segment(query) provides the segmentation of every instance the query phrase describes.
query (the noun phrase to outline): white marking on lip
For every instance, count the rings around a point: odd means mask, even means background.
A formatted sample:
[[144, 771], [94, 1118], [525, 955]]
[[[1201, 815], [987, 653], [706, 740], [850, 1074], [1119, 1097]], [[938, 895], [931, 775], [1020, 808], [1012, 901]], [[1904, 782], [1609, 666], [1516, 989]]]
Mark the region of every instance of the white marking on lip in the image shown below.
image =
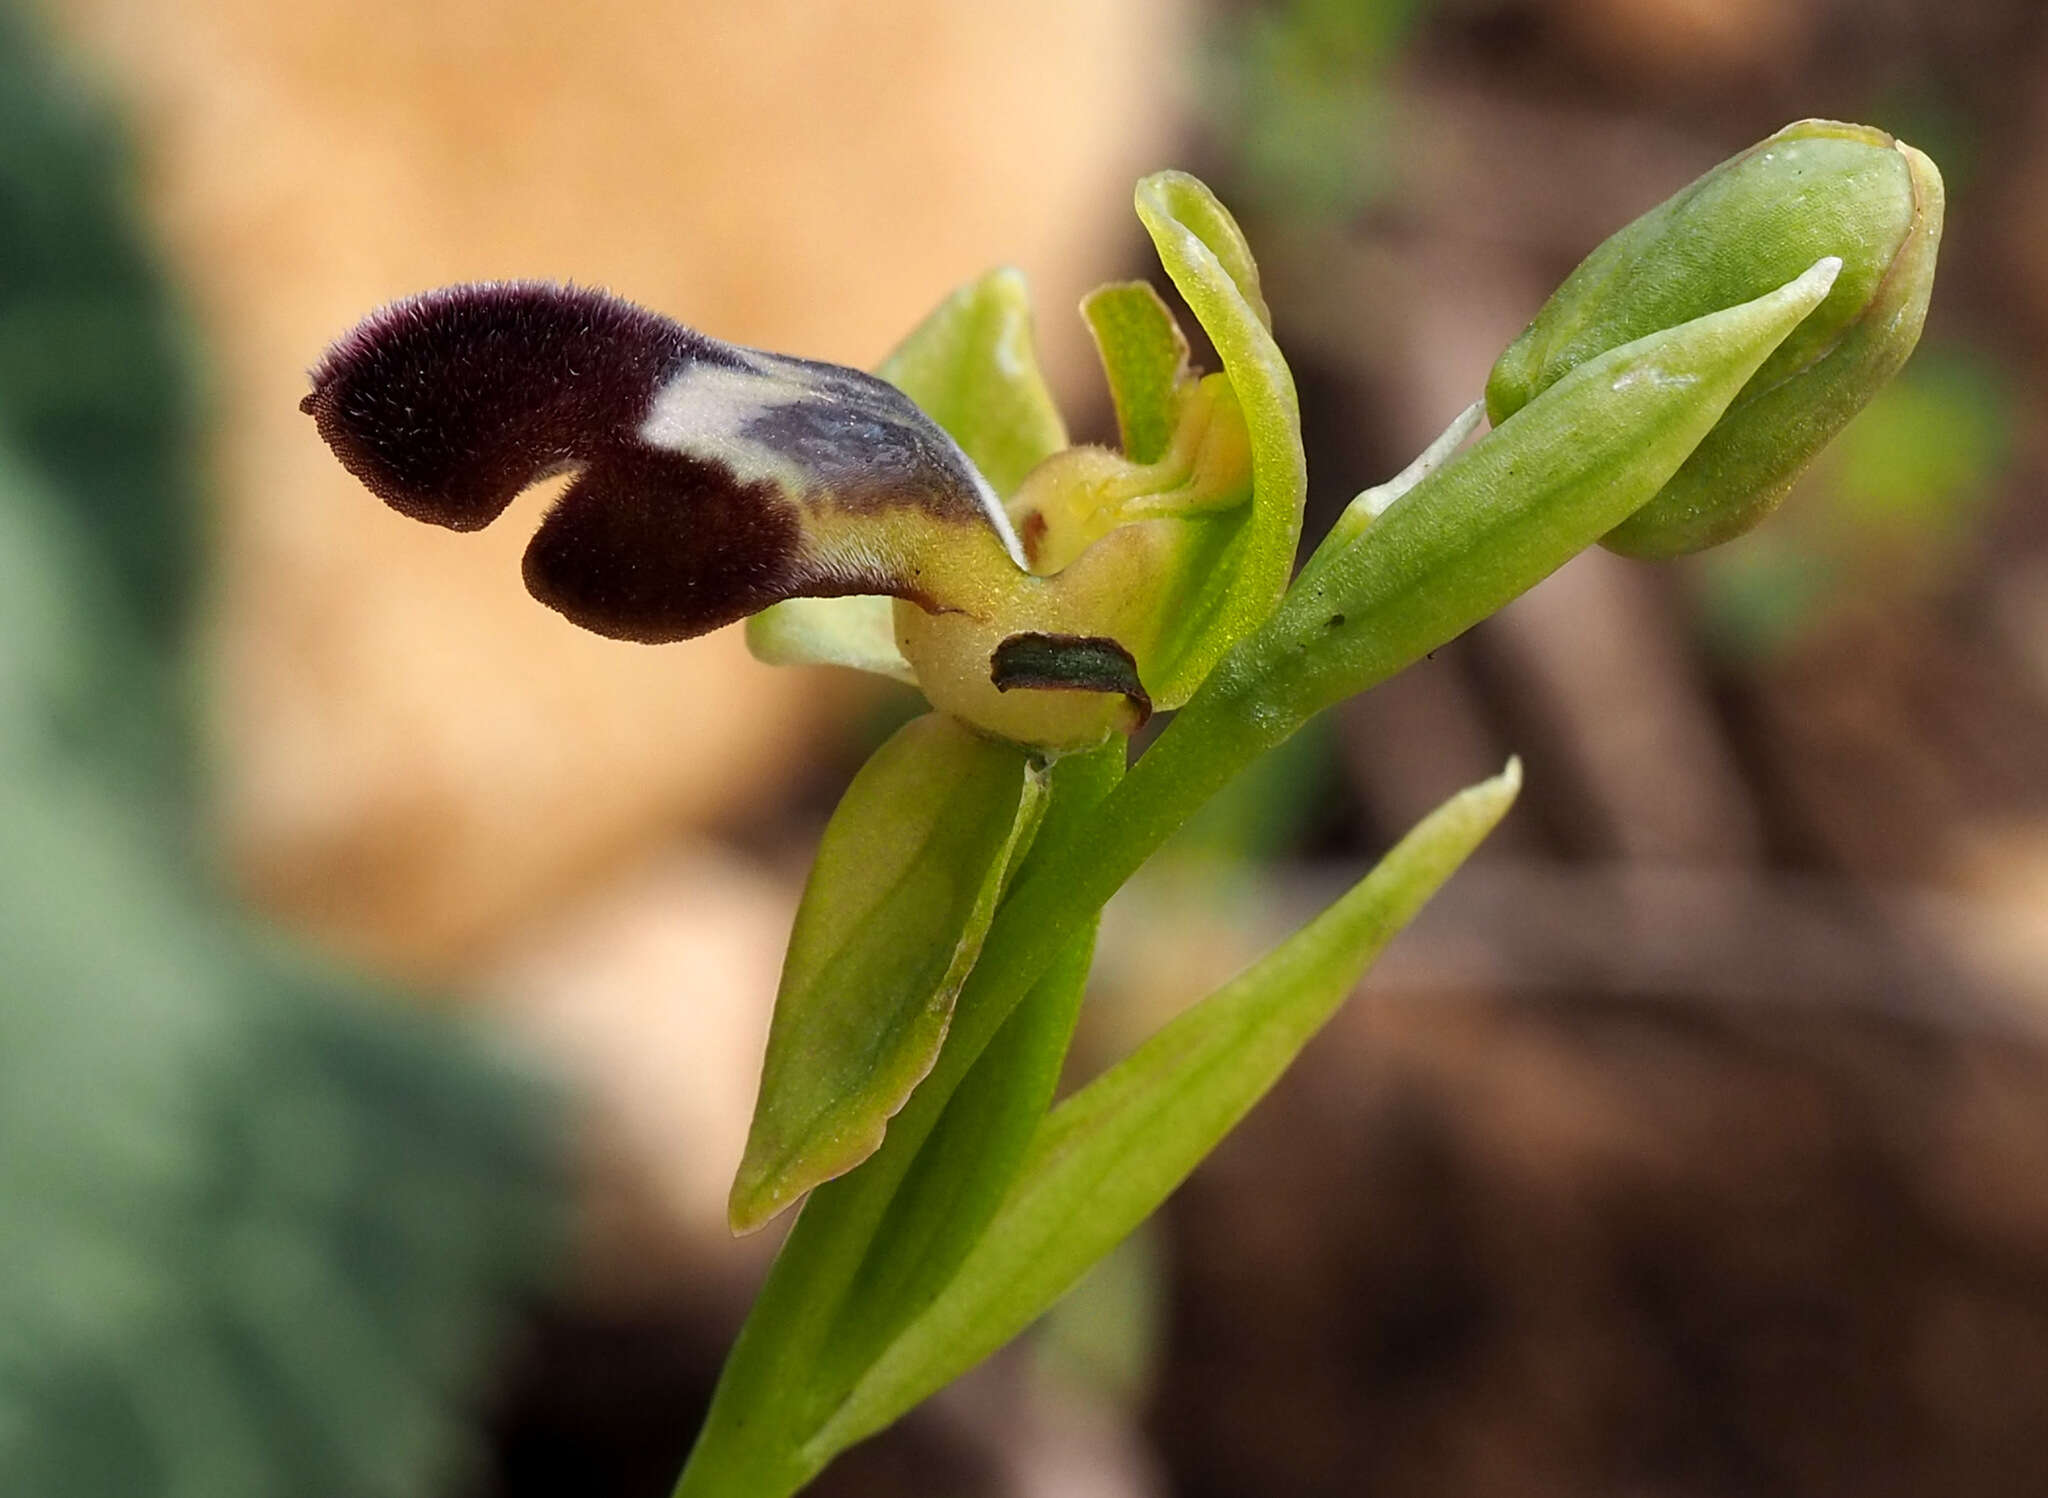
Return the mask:
[[1022, 572], [1029, 570], [1023, 546], [1013, 527], [1000, 498], [979, 470], [948, 434], [944, 434], [953, 446], [967, 472], [971, 477], [984, 512], [1011, 559]]
[[[697, 362], [683, 368], [659, 389], [637, 434], [646, 444], [663, 450], [710, 457], [730, 469], [740, 482], [772, 481], [794, 496], [808, 488], [811, 476], [799, 464], [767, 444], [742, 435], [752, 422], [773, 409], [801, 403], [832, 404], [832, 392], [751, 363], [743, 369]], [[980, 506], [1014, 564], [1028, 571], [1024, 549], [997, 493], [952, 437], [932, 422], [930, 432], [950, 451], [972, 484]]]
[[796, 493], [805, 487], [806, 476], [797, 464], [768, 445], [741, 436], [747, 425], [768, 411], [815, 398], [815, 392], [798, 381], [751, 368], [735, 368], [695, 362], [682, 369], [659, 389], [637, 434], [644, 443], [661, 450], [709, 457], [729, 468], [741, 483], [768, 480]]

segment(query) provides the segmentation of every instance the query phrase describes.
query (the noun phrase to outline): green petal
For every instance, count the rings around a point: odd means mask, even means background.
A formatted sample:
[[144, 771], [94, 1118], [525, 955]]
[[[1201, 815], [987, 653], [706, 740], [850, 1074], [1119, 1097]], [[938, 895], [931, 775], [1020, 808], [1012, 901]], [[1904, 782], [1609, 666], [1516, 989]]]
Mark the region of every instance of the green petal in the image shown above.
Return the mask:
[[1124, 455], [1135, 464], [1152, 464], [1164, 456], [1172, 442], [1178, 421], [1180, 387], [1188, 375], [1188, 343], [1166, 303], [1147, 282], [1123, 282], [1101, 286], [1084, 297], [1080, 308], [1095, 341], [1115, 408]]
[[1511, 762], [1504, 774], [1459, 794], [1424, 820], [1363, 880], [1326, 912], [1240, 977], [1167, 1025], [1133, 1054], [1052, 1112], [1038, 1133], [1015, 1187], [946, 1290], [890, 1347], [811, 1444], [805, 1455], [818, 1462], [881, 1429], [1027, 1327], [1154, 1210], [1266, 1092], [1355, 987], [1364, 970], [1506, 813], [1520, 785], [1519, 767]]
[[826, 829], [796, 918], [782, 976], [752, 1128], [730, 1201], [730, 1220], [737, 1233], [758, 1229], [814, 1186], [854, 1167], [880, 1147], [885, 1126], [935, 1061], [961, 984], [974, 964], [1010, 863], [1028, 843], [1044, 804], [1044, 776], [1021, 749], [978, 736], [944, 715], [932, 714], [906, 725], [860, 770]]
[[1156, 655], [1164, 669], [1149, 683], [1155, 703], [1167, 708], [1185, 701], [1226, 650], [1268, 618], [1286, 587], [1300, 530], [1307, 481], [1298, 404], [1292, 377], [1273, 339], [1255, 265], [1236, 222], [1201, 182], [1183, 172], [1161, 172], [1139, 182], [1135, 205], [1171, 280], [1209, 336], [1233, 385], [1253, 450], [1254, 494], [1251, 507], [1191, 518], [1186, 577]]
[[1038, 366], [1027, 283], [1019, 270], [1002, 267], [954, 291], [905, 339], [877, 370], [952, 436], [1000, 495], [1008, 496], [1037, 463], [1068, 445], [1067, 432]]
[[746, 620], [745, 636], [749, 651], [759, 660], [768, 665], [829, 665], [868, 671], [916, 686], [916, 674], [896, 646], [892, 599], [884, 595], [855, 595], [827, 599], [796, 598], [777, 604]]

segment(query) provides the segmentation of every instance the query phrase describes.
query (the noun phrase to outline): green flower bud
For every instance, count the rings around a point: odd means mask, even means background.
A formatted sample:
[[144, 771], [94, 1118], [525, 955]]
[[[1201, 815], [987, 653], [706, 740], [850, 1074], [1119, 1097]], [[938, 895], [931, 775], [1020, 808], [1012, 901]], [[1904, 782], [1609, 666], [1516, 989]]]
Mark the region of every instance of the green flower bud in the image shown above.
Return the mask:
[[1497, 425], [1577, 366], [1621, 344], [1762, 295], [1826, 256], [1839, 256], [1844, 267], [1826, 301], [1765, 362], [1696, 451], [1655, 497], [1603, 539], [1610, 548], [1632, 556], [1667, 557], [1707, 548], [1751, 529], [1775, 508], [1803, 468], [1902, 365], [1918, 340], [1928, 304], [1943, 219], [1944, 193], [1939, 171], [1926, 155], [1874, 128], [1808, 119], [1795, 123], [1713, 170], [1603, 243], [1574, 271], [1495, 365], [1485, 393], [1489, 418]]

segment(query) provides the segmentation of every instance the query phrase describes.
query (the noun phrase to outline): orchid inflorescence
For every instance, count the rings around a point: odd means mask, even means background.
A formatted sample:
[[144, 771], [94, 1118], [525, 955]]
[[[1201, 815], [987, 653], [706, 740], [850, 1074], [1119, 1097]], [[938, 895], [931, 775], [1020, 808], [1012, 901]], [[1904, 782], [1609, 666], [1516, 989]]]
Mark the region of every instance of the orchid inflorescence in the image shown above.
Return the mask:
[[[451, 287], [379, 311], [328, 351], [303, 405], [344, 466], [401, 513], [461, 531], [484, 527], [538, 479], [573, 474], [525, 552], [528, 589], [578, 625], [627, 641], [679, 641], [746, 618], [750, 647], [770, 663], [849, 665], [917, 684], [936, 710], [901, 729], [855, 777], [825, 833], [792, 933], [731, 1221], [746, 1232], [809, 1197], [731, 1357], [679, 1494], [782, 1496], [1022, 1329], [1151, 1211], [1275, 1080], [1380, 949], [1506, 812], [1518, 767], [1446, 802], [1328, 911], [1057, 1108], [1050, 1107], [1105, 901], [1209, 795], [1317, 712], [1418, 660], [1598, 541], [1631, 555], [1668, 556], [1719, 543], [1761, 521], [1815, 454], [1906, 360], [1924, 321], [1942, 223], [1942, 181], [1926, 156], [1868, 127], [1803, 120], [1725, 163], [1594, 250], [1501, 358], [1479, 399], [1404, 473], [1359, 495], [1291, 581], [1306, 483], [1297, 403], [1243, 231], [1199, 181], [1168, 171], [1138, 184], [1137, 214], [1223, 368], [1201, 375], [1169, 305], [1145, 282], [1103, 286], [1082, 302], [1115, 406], [1122, 450], [1073, 445], [1037, 367], [1023, 278], [1000, 270], [952, 294], [873, 374], [726, 344], [594, 290], [521, 282]], [[1126, 773], [1125, 734], [1174, 708], [1175, 718]]]

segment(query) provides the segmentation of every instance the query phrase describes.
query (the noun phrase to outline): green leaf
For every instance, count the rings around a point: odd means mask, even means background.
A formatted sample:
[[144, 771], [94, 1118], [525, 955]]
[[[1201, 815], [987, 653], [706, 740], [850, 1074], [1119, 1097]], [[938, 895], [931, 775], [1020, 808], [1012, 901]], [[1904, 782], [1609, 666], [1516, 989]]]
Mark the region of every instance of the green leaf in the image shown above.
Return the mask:
[[1133, 463], [1152, 464], [1164, 456], [1172, 442], [1178, 422], [1180, 386], [1188, 376], [1188, 342], [1169, 308], [1148, 282], [1122, 282], [1100, 286], [1083, 298], [1080, 308], [1096, 344], [1115, 409], [1124, 453]]
[[1251, 442], [1254, 492], [1251, 506], [1183, 521], [1210, 533], [1209, 553], [1190, 569], [1197, 583], [1177, 601], [1174, 619], [1156, 654], [1171, 665], [1161, 678], [1147, 682], [1155, 701], [1164, 706], [1184, 702], [1229, 647], [1265, 622], [1287, 586], [1301, 524], [1307, 479], [1294, 381], [1272, 336], [1255, 264], [1240, 228], [1204, 184], [1183, 172], [1161, 172], [1140, 181], [1135, 206], [1172, 281], [1216, 348], [1233, 388]]
[[769, 665], [830, 665], [860, 670], [916, 685], [916, 674], [896, 645], [893, 599], [883, 595], [854, 595], [834, 598], [789, 598], [747, 619], [744, 639], [755, 658]]
[[[1050, 1098], [1084, 984], [1095, 931], [1092, 917], [1081, 926], [975, 1061], [960, 1067], [967, 1084], [930, 1098], [922, 1087], [890, 1127], [881, 1150], [867, 1165], [816, 1189], [789, 1234], [721, 1375], [715, 1399], [676, 1493], [687, 1498], [781, 1498], [809, 1480], [818, 1467], [804, 1464], [800, 1452], [886, 1342], [938, 1293], [1000, 1202]], [[1091, 752], [1066, 756], [1053, 765], [1045, 829], [1083, 824], [1124, 767], [1120, 741]]]
[[1038, 366], [1027, 285], [1021, 271], [1002, 267], [954, 291], [886, 359], [876, 373], [904, 392], [958, 443], [999, 495], [1009, 496], [1039, 461], [1069, 445], [1066, 430]]
[[880, 1146], [886, 1125], [937, 1057], [959, 989], [974, 964], [1009, 866], [1027, 845], [1044, 806], [1045, 773], [1018, 747], [981, 737], [940, 713], [907, 724], [868, 761], [849, 787], [824, 834], [795, 922], [780, 984], [753, 1123], [729, 1205], [734, 1231], [754, 1231], [821, 1182], [852, 1169]]
[[1422, 821], [1369, 875], [1322, 915], [1237, 979], [1167, 1025], [1135, 1053], [1055, 1110], [1034, 1139], [1024, 1168], [1000, 1210], [943, 1294], [889, 1348], [813, 1441], [806, 1455], [818, 1462], [881, 1429], [1022, 1331], [1158, 1206], [1270, 1087], [1355, 987], [1366, 967], [1501, 819], [1519, 790], [1520, 767], [1512, 762], [1503, 774], [1459, 794]]

